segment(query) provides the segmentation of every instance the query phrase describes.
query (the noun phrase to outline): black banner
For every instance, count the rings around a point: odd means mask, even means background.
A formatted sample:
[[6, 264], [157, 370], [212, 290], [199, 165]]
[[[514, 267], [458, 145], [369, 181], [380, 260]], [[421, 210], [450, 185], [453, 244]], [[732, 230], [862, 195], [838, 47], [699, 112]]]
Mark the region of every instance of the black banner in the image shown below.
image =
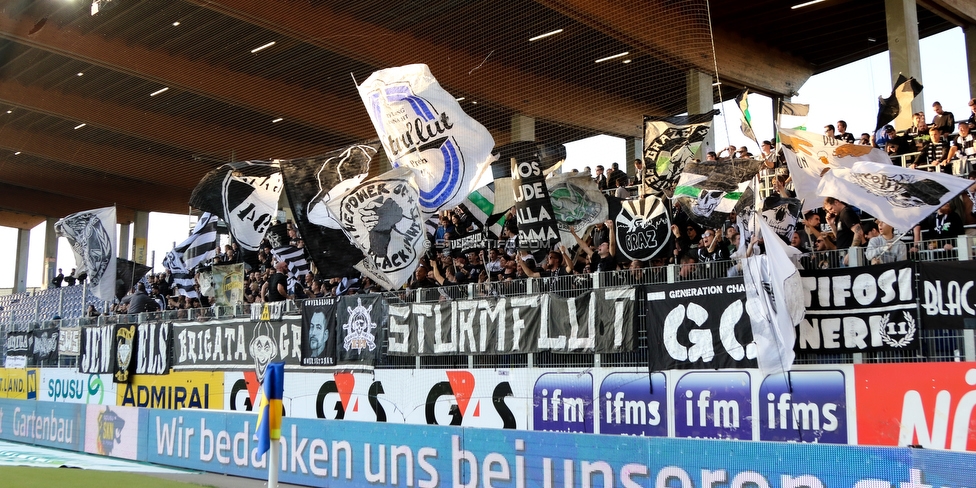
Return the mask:
[[757, 368], [756, 353], [749, 317], [745, 310], [746, 295], [742, 278], [727, 278], [700, 282], [644, 286], [647, 300], [646, 305], [647, 343], [651, 371], [676, 369]]
[[211, 370], [218, 369], [255, 370], [262, 380], [267, 364], [274, 360], [283, 360], [290, 365], [300, 365], [301, 353], [301, 323], [299, 317], [286, 317], [283, 321], [274, 322], [264, 321], [252, 322], [239, 319], [223, 321], [217, 320], [200, 323], [174, 324], [172, 329], [173, 341], [173, 370]]
[[115, 366], [113, 369], [113, 380], [117, 383], [128, 383], [135, 370], [138, 345], [136, 336], [139, 327], [133, 323], [128, 325], [119, 325], [115, 326], [114, 335], [115, 357]]
[[917, 349], [920, 335], [916, 315], [917, 305], [912, 263], [904, 261], [891, 264], [865, 267], [802, 271], [806, 315], [797, 328], [796, 353], [847, 353], [889, 350]]
[[155, 322], [157, 323], [143, 323], [138, 326], [135, 370], [135, 374], [149, 374], [160, 375], [167, 374], [170, 367], [170, 360], [172, 329], [172, 323]]
[[383, 296], [378, 294], [366, 294], [340, 297], [336, 306], [336, 323], [335, 327], [336, 357], [338, 364], [350, 366], [362, 366], [371, 367], [375, 364], [380, 352], [379, 347], [383, 340], [389, 318], [389, 313], [387, 303]]
[[336, 298], [324, 298], [322, 299], [311, 299], [304, 301], [302, 309], [302, 357], [301, 364], [305, 366], [336, 366]]
[[634, 304], [636, 297], [634, 288], [595, 289], [576, 298], [563, 298], [546, 294], [390, 306], [390, 320], [389, 355], [495, 355], [549, 351], [571, 353], [603, 353], [624, 352], [634, 349]]
[[55, 363], [58, 361], [59, 343], [60, 332], [58, 327], [53, 327], [42, 329], [36, 329], [32, 331], [33, 339], [33, 349], [32, 353], [33, 359], [33, 364], [38, 365]]
[[6, 356], [27, 356], [28, 360], [33, 354], [33, 345], [34, 337], [30, 331], [22, 331], [18, 332], [8, 332], [6, 340]]
[[[544, 261], [545, 256], [560, 240], [549, 191], [546, 183], [544, 169], [538, 151], [534, 151], [535, 144], [520, 143], [522, 149], [510, 152], [514, 204], [518, 221], [518, 248], [528, 250], [540, 264]], [[504, 158], [509, 153], [502, 148], [501, 154]]]
[[961, 262], [918, 262], [919, 286], [919, 298], [921, 306], [921, 326], [928, 329], [976, 329], [976, 261], [963, 261]]
[[114, 345], [115, 329], [113, 325], [82, 327], [79, 366], [79, 371], [83, 373], [96, 374], [107, 374], [114, 373], [115, 364], [114, 357]]

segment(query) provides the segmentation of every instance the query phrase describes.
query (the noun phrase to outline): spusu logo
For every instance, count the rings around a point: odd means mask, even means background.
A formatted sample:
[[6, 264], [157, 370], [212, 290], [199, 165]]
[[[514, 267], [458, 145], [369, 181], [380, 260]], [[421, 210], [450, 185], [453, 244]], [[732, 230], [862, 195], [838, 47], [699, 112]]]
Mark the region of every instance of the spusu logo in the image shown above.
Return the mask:
[[[508, 381], [498, 382], [492, 390], [490, 399], [491, 405], [487, 405], [484, 397], [478, 397], [475, 376], [467, 371], [446, 371], [447, 380], [434, 384], [429, 391], [425, 403], [425, 420], [428, 425], [466, 425], [512, 429], [518, 428], [515, 414], [505, 402], [505, 398], [514, 396], [512, 389]], [[495, 418], [482, 409], [492, 408], [501, 424]]]

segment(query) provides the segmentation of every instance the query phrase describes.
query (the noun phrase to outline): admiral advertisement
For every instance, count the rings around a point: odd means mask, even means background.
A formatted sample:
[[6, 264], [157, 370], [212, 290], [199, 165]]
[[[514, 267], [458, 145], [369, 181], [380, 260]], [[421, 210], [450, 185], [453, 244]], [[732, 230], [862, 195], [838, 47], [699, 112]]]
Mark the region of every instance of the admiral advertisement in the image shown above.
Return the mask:
[[857, 419], [858, 443], [865, 444], [895, 446], [917, 446], [927, 449], [976, 452], [976, 416], [973, 411], [976, 406], [976, 363], [968, 362], [936, 363], [864, 364], [854, 366], [857, 396]]
[[757, 368], [755, 346], [753, 342], [750, 319], [745, 312], [745, 289], [741, 278], [714, 279], [705, 285], [700, 282], [681, 284], [666, 284], [646, 286], [642, 289], [646, 293], [647, 339], [651, 370], [686, 369]]
[[139, 422], [140, 412], [139, 408], [89, 405], [86, 409], [84, 451], [93, 454], [134, 460], [138, 459], [138, 450], [141, 440], [139, 435], [140, 427]]
[[920, 317], [923, 327], [937, 329], [976, 329], [976, 279], [976, 261], [952, 262], [918, 262], [919, 284]]
[[40, 383], [38, 387], [38, 399], [42, 401], [104, 405], [115, 405], [116, 399], [116, 385], [111, 374], [91, 374], [81, 373], [74, 369], [60, 368], [41, 368], [40, 373]]
[[223, 373], [205, 372], [176, 372], [166, 375], [134, 375], [129, 383], [118, 385], [116, 405], [164, 409], [223, 409], [224, 396]]
[[916, 350], [919, 343], [920, 329], [916, 315], [914, 273], [911, 262], [904, 262], [866, 267], [801, 271], [804, 294], [805, 317], [798, 326], [796, 353], [850, 353], [875, 351]]
[[446, 355], [526, 353], [544, 351], [598, 353], [625, 352], [633, 349], [636, 293], [634, 288], [611, 288], [594, 290], [579, 297], [566, 299], [551, 295], [532, 295], [390, 306], [389, 355]]

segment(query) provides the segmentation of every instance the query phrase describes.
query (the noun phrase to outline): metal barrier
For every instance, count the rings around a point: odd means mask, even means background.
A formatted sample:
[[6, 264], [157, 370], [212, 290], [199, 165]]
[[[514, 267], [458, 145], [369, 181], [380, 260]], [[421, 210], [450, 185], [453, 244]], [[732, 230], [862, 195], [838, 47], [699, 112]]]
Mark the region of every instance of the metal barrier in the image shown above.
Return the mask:
[[[638, 268], [590, 274], [467, 284], [447, 287], [391, 291], [382, 294], [392, 303], [425, 303], [474, 298], [515, 296], [537, 293], [547, 293], [564, 297], [574, 297], [593, 289], [652, 284], [688, 282], [717, 279], [736, 274], [738, 268], [733, 261], [713, 262]], [[512, 368], [527, 367], [562, 368], [589, 368], [599, 366], [640, 367], [648, 364], [646, 344], [646, 318], [644, 314], [644, 297], [638, 297], [636, 312], [638, 316], [635, 351], [612, 354], [567, 354], [553, 353], [471, 356], [435, 356], [409, 357], [380, 355], [377, 368], [412, 369], [441, 368]], [[909, 362], [976, 360], [976, 347], [973, 330], [922, 330], [920, 348], [914, 351], [844, 354], [797, 354], [796, 364], [809, 364]], [[250, 318], [253, 303], [202, 309], [173, 310], [129, 315], [106, 315], [54, 321], [10, 322], [0, 324], [0, 337], [6, 338], [6, 332], [56, 326], [131, 324], [152, 321], [204, 321], [213, 319]], [[976, 237], [961, 236], [951, 241], [942, 240], [924, 241], [918, 244], [916, 252], [909, 252], [909, 259], [922, 261], [969, 260], [976, 254]], [[843, 267], [845, 257], [855, 264], [864, 262], [861, 248], [816, 253], [799, 257], [800, 264], [817, 263], [829, 267]], [[303, 303], [290, 301], [286, 305], [286, 313], [299, 314]], [[76, 365], [76, 357], [63, 356], [57, 366], [70, 367]], [[953, 246], [947, 251], [946, 244]]]

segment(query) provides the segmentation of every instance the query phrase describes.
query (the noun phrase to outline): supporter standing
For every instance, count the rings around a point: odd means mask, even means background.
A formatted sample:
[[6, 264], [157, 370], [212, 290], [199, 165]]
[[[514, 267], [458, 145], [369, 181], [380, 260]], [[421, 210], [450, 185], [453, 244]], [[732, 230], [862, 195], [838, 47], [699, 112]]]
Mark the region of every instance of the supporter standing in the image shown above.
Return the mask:
[[265, 297], [266, 301], [271, 302], [282, 301], [288, 299], [287, 286], [287, 263], [280, 261], [274, 265], [275, 272], [262, 288], [261, 296]]
[[938, 127], [945, 134], [951, 134], [954, 129], [956, 124], [952, 112], [948, 112], [944, 111], [940, 102], [937, 101], [932, 104], [932, 106], [936, 114], [931, 124], [928, 124], [932, 127]]
[[[958, 125], [958, 135], [949, 151], [947, 158], [956, 169], [955, 174], [964, 175], [972, 171], [976, 162], [976, 148], [974, 145], [976, 138], [971, 131], [968, 122], [960, 122]], [[958, 159], [958, 161], [953, 161], [953, 159]]]
[[127, 313], [132, 314], [157, 311], [161, 309], [154, 299], [147, 295], [145, 285], [141, 282], [137, 284], [135, 293], [123, 297], [121, 301], [122, 304], [128, 305]]
[[847, 143], [855, 143], [855, 138], [852, 133], [847, 132], [847, 123], [843, 120], [838, 120], [836, 126], [837, 129], [834, 137], [838, 140]]
[[827, 212], [827, 221], [836, 237], [836, 247], [839, 249], [845, 249], [851, 247], [854, 241], [856, 235], [860, 235], [860, 239], [864, 239], [860, 224], [860, 220], [856, 213], [846, 203], [831, 197], [827, 197], [824, 201], [823, 207]]
[[948, 155], [950, 151], [950, 141], [942, 137], [942, 133], [939, 128], [933, 127], [929, 129], [929, 140], [924, 143], [919, 154], [911, 164], [911, 168], [916, 169], [918, 166], [931, 165], [935, 168], [940, 169], [944, 173], [952, 173], [952, 166], [948, 164]]
[[879, 235], [872, 238], [870, 240], [864, 254], [866, 259], [872, 264], [883, 264], [892, 263], [898, 261], [907, 260], [907, 248], [904, 243], [900, 241], [900, 236], [894, 236], [894, 229], [885, 222], [877, 219], [877, 223]]

